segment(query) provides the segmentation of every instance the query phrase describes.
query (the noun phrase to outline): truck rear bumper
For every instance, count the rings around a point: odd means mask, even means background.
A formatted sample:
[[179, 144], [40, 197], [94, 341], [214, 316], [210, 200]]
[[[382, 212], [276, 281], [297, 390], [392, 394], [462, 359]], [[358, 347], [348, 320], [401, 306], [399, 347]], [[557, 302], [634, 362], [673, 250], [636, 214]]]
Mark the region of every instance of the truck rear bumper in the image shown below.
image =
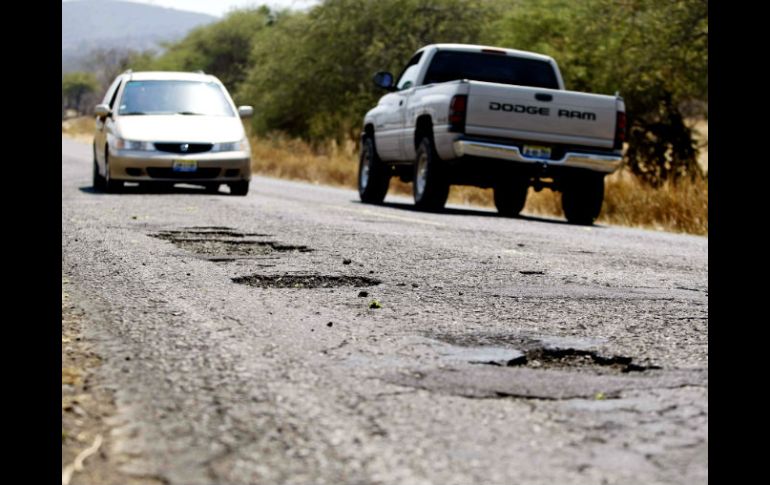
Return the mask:
[[622, 157], [618, 155], [600, 154], [577, 152], [566, 152], [562, 158], [557, 160], [549, 160], [524, 156], [517, 146], [471, 140], [460, 139], [453, 142], [454, 153], [457, 157], [468, 156], [473, 156], [531, 164], [560, 166], [584, 169], [605, 173], [611, 173], [617, 170], [622, 164]]

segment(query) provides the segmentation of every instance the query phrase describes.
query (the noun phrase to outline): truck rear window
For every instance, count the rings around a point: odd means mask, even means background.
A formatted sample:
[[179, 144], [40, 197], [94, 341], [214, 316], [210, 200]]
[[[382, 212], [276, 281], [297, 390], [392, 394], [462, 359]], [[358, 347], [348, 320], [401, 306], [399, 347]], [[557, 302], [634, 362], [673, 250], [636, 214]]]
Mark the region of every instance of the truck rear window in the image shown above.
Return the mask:
[[463, 79], [542, 88], [559, 89], [558, 82], [553, 68], [548, 62], [537, 60], [506, 55], [471, 52], [447, 51], [438, 51], [432, 60], [423, 84], [438, 83]]

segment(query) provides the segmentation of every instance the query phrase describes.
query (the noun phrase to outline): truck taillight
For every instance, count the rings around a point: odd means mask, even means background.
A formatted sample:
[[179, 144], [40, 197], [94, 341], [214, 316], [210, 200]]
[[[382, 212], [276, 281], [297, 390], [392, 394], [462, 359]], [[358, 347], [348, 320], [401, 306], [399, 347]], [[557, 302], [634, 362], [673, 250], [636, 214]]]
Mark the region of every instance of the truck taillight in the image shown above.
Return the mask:
[[467, 107], [467, 95], [455, 95], [451, 100], [449, 108], [449, 131], [454, 132], [464, 132]]
[[614, 149], [622, 149], [623, 145], [626, 140], [626, 113], [622, 111], [617, 111], [616, 125], [615, 142]]

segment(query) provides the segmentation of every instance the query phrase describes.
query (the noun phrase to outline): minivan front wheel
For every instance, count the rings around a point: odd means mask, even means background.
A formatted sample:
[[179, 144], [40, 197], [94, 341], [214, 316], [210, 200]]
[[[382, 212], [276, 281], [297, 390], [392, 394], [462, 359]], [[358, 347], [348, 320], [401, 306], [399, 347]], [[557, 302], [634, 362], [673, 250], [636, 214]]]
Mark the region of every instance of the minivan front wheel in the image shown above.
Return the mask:
[[244, 181], [240, 181], [227, 184], [229, 185], [231, 195], [238, 196], [246, 196], [249, 190], [249, 181], [245, 180]]
[[105, 191], [109, 193], [117, 193], [122, 191], [124, 185], [123, 181], [117, 180], [112, 179], [110, 172], [109, 159], [108, 153], [109, 152], [105, 151]]
[[105, 191], [105, 179], [99, 172], [96, 154], [96, 148], [94, 144], [93, 149], [93, 167], [92, 182], [92, 186], [95, 191]]

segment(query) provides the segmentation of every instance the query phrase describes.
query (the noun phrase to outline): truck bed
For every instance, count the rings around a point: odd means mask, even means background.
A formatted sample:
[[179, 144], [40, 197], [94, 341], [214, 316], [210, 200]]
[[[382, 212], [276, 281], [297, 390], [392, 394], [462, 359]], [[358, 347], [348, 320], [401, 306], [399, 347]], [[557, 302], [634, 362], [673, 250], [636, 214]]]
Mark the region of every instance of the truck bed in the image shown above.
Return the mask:
[[618, 97], [570, 91], [473, 81], [464, 81], [469, 84], [465, 134], [474, 136], [576, 145], [609, 149], [613, 147], [614, 141]]

